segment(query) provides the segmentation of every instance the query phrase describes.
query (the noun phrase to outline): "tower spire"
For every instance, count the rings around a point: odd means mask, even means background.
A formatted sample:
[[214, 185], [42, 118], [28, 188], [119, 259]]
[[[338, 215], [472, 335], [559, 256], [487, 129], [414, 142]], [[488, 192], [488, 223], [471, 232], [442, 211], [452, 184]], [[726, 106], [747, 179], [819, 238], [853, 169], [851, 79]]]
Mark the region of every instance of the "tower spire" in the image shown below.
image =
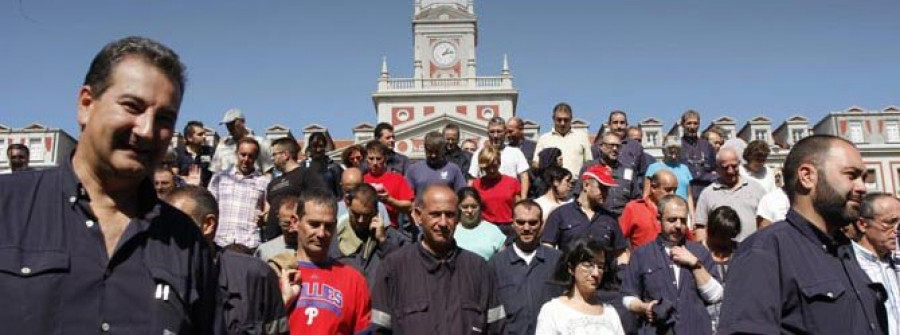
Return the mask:
[[381, 77], [383, 77], [385, 78], [389, 76], [387, 63], [386, 58], [386, 56], [383, 56], [381, 68]]
[[510, 73], [510, 71], [508, 63], [508, 59], [507, 54], [504, 54], [503, 59], [502, 75], [509, 75]]

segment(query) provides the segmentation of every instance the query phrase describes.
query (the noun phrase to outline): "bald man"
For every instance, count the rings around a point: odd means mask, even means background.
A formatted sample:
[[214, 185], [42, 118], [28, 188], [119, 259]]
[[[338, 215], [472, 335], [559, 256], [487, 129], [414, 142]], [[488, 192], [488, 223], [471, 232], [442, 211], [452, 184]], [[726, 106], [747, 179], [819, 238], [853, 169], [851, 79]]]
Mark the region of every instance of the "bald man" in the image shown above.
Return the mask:
[[502, 330], [505, 318], [505, 312], [495, 292], [494, 281], [486, 263], [482, 257], [458, 247], [453, 238], [458, 221], [458, 199], [453, 190], [444, 185], [430, 185], [416, 199], [413, 215], [423, 228], [423, 240], [419, 243], [410, 244], [388, 255], [379, 267], [373, 291], [372, 310], [372, 323], [382, 330], [399, 334], [456, 334], [481, 333], [500, 334]]
[[[363, 172], [358, 168], [348, 168], [343, 171], [340, 182], [343, 195], [341, 201], [338, 201], [338, 213], [337, 218], [338, 222], [345, 222], [349, 216], [349, 208], [353, 199], [353, 190], [359, 185], [363, 183]], [[378, 215], [380, 217], [380, 221], [385, 223], [388, 226], [390, 223], [386, 208], [383, 203], [379, 201], [377, 205]]]
[[701, 241], [705, 240], [705, 229], [709, 214], [719, 206], [729, 206], [737, 212], [742, 223], [740, 233], [737, 238], [739, 242], [757, 230], [756, 219], [757, 208], [761, 199], [766, 193], [762, 186], [755, 182], [742, 177], [739, 172], [740, 162], [740, 157], [735, 148], [729, 147], [722, 147], [716, 156], [716, 170], [718, 179], [703, 190], [698, 199], [695, 215], [696, 215], [694, 236]]
[[657, 216], [657, 202], [665, 195], [674, 194], [678, 186], [678, 181], [676, 176], [669, 170], [658, 170], [656, 173], [648, 178], [649, 190], [644, 198], [630, 201], [625, 207], [622, 214], [619, 218], [619, 224], [625, 237], [630, 241], [631, 248], [635, 249], [654, 240], [657, 236], [661, 228]]

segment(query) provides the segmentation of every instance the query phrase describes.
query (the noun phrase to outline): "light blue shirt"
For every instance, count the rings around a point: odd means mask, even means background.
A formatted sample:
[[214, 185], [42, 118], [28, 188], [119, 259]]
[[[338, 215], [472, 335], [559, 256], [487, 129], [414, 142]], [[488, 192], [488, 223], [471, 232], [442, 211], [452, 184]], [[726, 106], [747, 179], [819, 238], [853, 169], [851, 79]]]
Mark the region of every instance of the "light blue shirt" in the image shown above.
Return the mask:
[[678, 185], [675, 193], [685, 199], [687, 199], [689, 186], [692, 179], [692, 175], [687, 165], [680, 163], [676, 163], [676, 165], [670, 165], [664, 162], [657, 162], [649, 165], [644, 175], [648, 178], [661, 169], [665, 169], [670, 171], [677, 177]]
[[457, 225], [454, 235], [457, 245], [461, 248], [477, 254], [487, 260], [488, 260], [495, 254], [501, 250], [506, 239], [506, 235], [495, 225], [485, 221], [483, 221], [473, 229], [469, 229], [460, 224]]

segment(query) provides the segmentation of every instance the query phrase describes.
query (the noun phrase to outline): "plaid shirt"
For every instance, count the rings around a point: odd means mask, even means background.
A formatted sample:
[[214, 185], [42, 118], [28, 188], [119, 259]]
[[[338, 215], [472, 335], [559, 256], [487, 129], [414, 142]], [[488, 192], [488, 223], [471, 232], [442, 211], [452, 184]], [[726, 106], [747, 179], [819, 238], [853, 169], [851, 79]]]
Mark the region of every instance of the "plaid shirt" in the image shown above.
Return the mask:
[[868, 275], [872, 282], [880, 283], [885, 287], [888, 296], [885, 305], [887, 313], [889, 330], [888, 334], [893, 335], [900, 335], [900, 307], [900, 269], [897, 265], [897, 260], [890, 257], [883, 258], [879, 258], [873, 253], [867, 250], [857, 243], [853, 242], [853, 247], [858, 262], [863, 271]]
[[218, 201], [219, 209], [218, 227], [214, 241], [218, 245], [223, 247], [233, 243], [245, 245], [250, 248], [257, 248], [260, 243], [260, 231], [257, 223], [259, 214], [265, 209], [266, 189], [271, 177], [263, 175], [257, 170], [249, 175], [245, 176], [238, 171], [235, 166], [225, 171], [214, 175], [209, 185], [209, 190]]

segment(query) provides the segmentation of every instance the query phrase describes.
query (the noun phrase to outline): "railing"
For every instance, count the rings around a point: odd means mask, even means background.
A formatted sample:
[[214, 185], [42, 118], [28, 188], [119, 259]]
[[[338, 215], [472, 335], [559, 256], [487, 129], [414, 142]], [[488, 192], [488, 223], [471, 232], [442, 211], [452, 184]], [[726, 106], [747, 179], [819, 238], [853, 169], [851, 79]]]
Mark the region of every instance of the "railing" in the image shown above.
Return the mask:
[[489, 88], [502, 89], [512, 89], [512, 77], [496, 76], [498, 77], [452, 78], [418, 79], [412, 78], [393, 78], [381, 79], [379, 86], [379, 91], [401, 91], [423, 89], [452, 90], [479, 89]]

